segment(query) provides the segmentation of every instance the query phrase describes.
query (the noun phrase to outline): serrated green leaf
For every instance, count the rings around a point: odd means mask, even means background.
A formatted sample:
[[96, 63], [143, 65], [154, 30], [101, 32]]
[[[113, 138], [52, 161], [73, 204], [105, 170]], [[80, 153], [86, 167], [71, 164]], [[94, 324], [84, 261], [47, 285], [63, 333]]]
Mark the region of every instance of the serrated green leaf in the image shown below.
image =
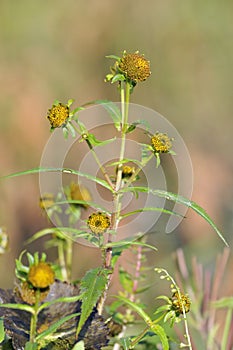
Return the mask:
[[44, 168], [38, 167], [40, 168], [35, 168], [28, 170], [14, 173], [4, 176], [0, 177], [0, 178], [4, 179], [11, 178], [24, 175], [28, 175], [33, 174], [47, 172], [60, 172], [70, 174], [77, 175], [81, 177], [84, 177], [99, 184], [104, 187], [108, 189], [112, 192], [113, 191], [110, 185], [104, 180], [98, 178], [89, 174], [83, 173], [79, 171], [73, 169], [67, 168]]
[[98, 300], [102, 294], [105, 289], [107, 283], [109, 271], [104, 269], [102, 268], [96, 268], [88, 271], [82, 279], [80, 285], [80, 291], [82, 295], [81, 315], [77, 329], [76, 337], [78, 335], [87, 319], [93, 310], [96, 305]]
[[145, 193], [150, 193], [157, 196], [176, 202], [192, 209], [206, 221], [207, 221], [209, 225], [213, 228], [219, 237], [224, 243], [227, 246], [229, 246], [222, 234], [209, 216], [203, 208], [201, 207], [196, 203], [192, 201], [191, 200], [177, 194], [176, 194], [162, 190], [155, 190], [145, 187], [141, 187], [137, 186], [139, 187], [126, 187], [121, 190], [122, 194], [124, 192], [133, 192], [135, 191]]

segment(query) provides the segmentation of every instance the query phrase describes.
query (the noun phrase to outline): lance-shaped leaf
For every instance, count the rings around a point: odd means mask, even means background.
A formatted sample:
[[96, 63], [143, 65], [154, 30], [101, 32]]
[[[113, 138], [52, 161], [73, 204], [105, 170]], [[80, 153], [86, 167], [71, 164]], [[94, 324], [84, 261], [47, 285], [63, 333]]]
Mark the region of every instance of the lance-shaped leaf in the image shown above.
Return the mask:
[[3, 179], [6, 178], [11, 178], [24, 175], [28, 175], [33, 174], [47, 172], [60, 172], [70, 174], [77, 175], [81, 177], [84, 177], [99, 184], [104, 187], [110, 190], [111, 191], [113, 191], [111, 187], [106, 181], [86, 173], [83, 173], [77, 170], [72, 169], [68, 168], [49, 168], [37, 167], [39, 168], [35, 168], [24, 171], [14, 173], [0, 177]]
[[109, 271], [102, 268], [96, 268], [88, 271], [82, 279], [80, 285], [80, 290], [82, 297], [81, 314], [80, 319], [78, 324], [76, 336], [78, 335], [89, 316], [92, 312], [96, 305], [98, 300], [102, 294], [105, 289], [107, 283]]
[[126, 187], [121, 190], [121, 192], [135, 192], [150, 193], [157, 196], [176, 202], [190, 208], [196, 212], [199, 215], [204, 218], [204, 219], [216, 232], [225, 245], [228, 246], [228, 244], [222, 234], [214, 223], [213, 221], [203, 208], [193, 201], [177, 194], [163, 190], [155, 190], [150, 188], [144, 187]]

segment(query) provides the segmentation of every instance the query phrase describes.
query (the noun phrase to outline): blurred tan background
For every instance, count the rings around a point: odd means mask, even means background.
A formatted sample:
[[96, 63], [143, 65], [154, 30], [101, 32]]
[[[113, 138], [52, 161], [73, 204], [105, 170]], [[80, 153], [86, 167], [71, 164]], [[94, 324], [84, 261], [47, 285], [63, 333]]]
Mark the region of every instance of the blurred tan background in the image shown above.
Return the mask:
[[[232, 247], [233, 215], [233, 159], [232, 155], [233, 109], [233, 28], [232, 24], [233, 2], [229, 0], [222, 2], [215, 0], [153, 0], [141, 1], [117, 0], [58, 1], [0, 0], [0, 82], [0, 174], [4, 175], [38, 166], [43, 148], [50, 135], [48, 122], [46, 118], [47, 110], [56, 98], [66, 102], [68, 98], [74, 98], [78, 105], [91, 100], [105, 98], [119, 101], [115, 87], [103, 83], [111, 62], [104, 57], [110, 54], [120, 55], [125, 48], [129, 53], [139, 49], [151, 62], [152, 75], [149, 80], [136, 88], [131, 101], [156, 110], [167, 118], [180, 132], [190, 152], [194, 170], [194, 186], [193, 199], [204, 207], [221, 229]], [[13, 283], [15, 257], [25, 248], [23, 241], [48, 224], [38, 205], [39, 191], [37, 174], [24, 177], [4, 180], [0, 184], [0, 226], [6, 226], [10, 236], [10, 251], [0, 258], [0, 287], [11, 287]], [[223, 245], [211, 228], [195, 214], [188, 212], [187, 217], [173, 235], [158, 233], [155, 242], [159, 249], [158, 260], [167, 263], [174, 248], [182, 246], [189, 256], [196, 254], [200, 259], [210, 263], [217, 252], [221, 252]], [[91, 255], [95, 260], [98, 255], [92, 248], [76, 247], [80, 251], [85, 251], [86, 260], [75, 259], [77, 273], [92, 265]], [[230, 293], [230, 285], [225, 292]]]

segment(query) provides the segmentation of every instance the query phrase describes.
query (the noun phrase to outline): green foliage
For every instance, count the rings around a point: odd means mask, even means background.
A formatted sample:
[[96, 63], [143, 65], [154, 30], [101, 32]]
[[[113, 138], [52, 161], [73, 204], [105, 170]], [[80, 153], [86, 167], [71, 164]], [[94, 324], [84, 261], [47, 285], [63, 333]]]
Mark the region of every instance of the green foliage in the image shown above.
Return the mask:
[[77, 329], [77, 336], [96, 304], [98, 300], [101, 296], [106, 287], [107, 284], [109, 271], [101, 268], [96, 268], [88, 271], [82, 279], [80, 285], [80, 291], [82, 296], [81, 299], [82, 303], [81, 310], [81, 314], [79, 322]]
[[[228, 245], [224, 237], [204, 209], [189, 199], [168, 191], [138, 185], [138, 181], [147, 164], [153, 159], [156, 168], [161, 167], [161, 160], [165, 153], [176, 155], [170, 147], [173, 139], [169, 138], [169, 150], [153, 148], [151, 144], [137, 142], [141, 153], [140, 160], [126, 155], [127, 136], [143, 126], [146, 135], [151, 136], [151, 128], [147, 120], [139, 119], [129, 123], [129, 106], [130, 96], [136, 85], [150, 77], [149, 62], [137, 52], [128, 55], [124, 50], [122, 58], [114, 55], [107, 56], [115, 61], [106, 77], [106, 81], [117, 84], [121, 102], [120, 106], [108, 100], [95, 100], [70, 110], [74, 100], [70, 99], [64, 104], [57, 100], [52, 105], [60, 108], [54, 108], [50, 115], [51, 131], [56, 127], [61, 128], [65, 139], [70, 135], [87, 144], [91, 155], [99, 168], [100, 175], [86, 173], [70, 168], [39, 167], [1, 177], [7, 179], [19, 176], [51, 172], [55, 172], [88, 180], [106, 190], [111, 197], [112, 203], [111, 209], [105, 208], [91, 199], [86, 200], [82, 198], [74, 200], [68, 187], [60, 190], [48, 208], [41, 206], [55, 226], [40, 230], [27, 240], [27, 244], [42, 238], [48, 239], [44, 246], [56, 248], [57, 259], [54, 265], [57, 280], [46, 288], [42, 288], [29, 284], [28, 277], [30, 266], [46, 261], [47, 257], [44, 251], [40, 256], [38, 252], [32, 254], [23, 250], [16, 262], [15, 275], [17, 279], [16, 290], [7, 292], [0, 290], [3, 302], [0, 307], [0, 342], [5, 339], [6, 335], [12, 337], [14, 350], [18, 343], [22, 342], [21, 349], [34, 350], [43, 348], [56, 349], [72, 348], [73, 350], [100, 349], [106, 345], [110, 336], [110, 346], [126, 350], [137, 349], [159, 349], [168, 350], [171, 343], [167, 328], [173, 328], [175, 323], [182, 322], [184, 327], [184, 340], [175, 340], [180, 348], [192, 348], [187, 316], [191, 303], [189, 297], [183, 293], [171, 275], [164, 268], [145, 267], [147, 250], [155, 252], [158, 248], [146, 242], [146, 232], [127, 233], [129, 237], [121, 239], [118, 235], [118, 230], [123, 221], [139, 213], [156, 212], [172, 215], [182, 216], [173, 210], [152, 206], [139, 207], [137, 200], [141, 193], [148, 193], [182, 205], [193, 210], [211, 226], [225, 245]], [[72, 267], [73, 245], [80, 238], [85, 239], [100, 251], [102, 261], [101, 266], [93, 268], [86, 273], [77, 284], [72, 281]], [[79, 112], [93, 105], [99, 105], [108, 113], [110, 122], [114, 122], [116, 137], [99, 140], [79, 118]], [[146, 273], [149, 269], [154, 268], [161, 278], [170, 283], [170, 295], [161, 295], [156, 298], [166, 303], [157, 307], [152, 315], [146, 312], [147, 306], [142, 303], [141, 296], [151, 285], [146, 279]], [[116, 138], [120, 138], [119, 156], [106, 165], [101, 163], [95, 148], [113, 143]], [[221, 346], [226, 349], [232, 320], [233, 300], [229, 297], [213, 303], [214, 308], [227, 308], [227, 314]], [[93, 214], [83, 220], [83, 209], [92, 208], [107, 215], [110, 224], [102, 231], [97, 229], [102, 223], [97, 221], [93, 223], [94, 230], [88, 225], [88, 221]], [[106, 305], [110, 283], [114, 273], [118, 273], [120, 287], [118, 294], [110, 305]], [[131, 270], [124, 266], [116, 264], [124, 251], [129, 250], [132, 255]], [[122, 209], [124, 196], [131, 192], [135, 196], [134, 200], [135, 207], [129, 211]], [[138, 324], [138, 317], [144, 326], [136, 334], [128, 335], [129, 326]], [[213, 347], [217, 326], [211, 328], [207, 343], [209, 347]], [[18, 321], [22, 318], [26, 325], [23, 330], [27, 336], [18, 336], [19, 328]], [[104, 307], [111, 320], [105, 321], [102, 316]], [[114, 322], [118, 325], [111, 331], [110, 322]], [[22, 262], [25, 255], [28, 261], [27, 266]], [[114, 166], [114, 176], [108, 172]], [[122, 168], [129, 168], [128, 172], [123, 172]], [[63, 219], [64, 214], [68, 223]]]

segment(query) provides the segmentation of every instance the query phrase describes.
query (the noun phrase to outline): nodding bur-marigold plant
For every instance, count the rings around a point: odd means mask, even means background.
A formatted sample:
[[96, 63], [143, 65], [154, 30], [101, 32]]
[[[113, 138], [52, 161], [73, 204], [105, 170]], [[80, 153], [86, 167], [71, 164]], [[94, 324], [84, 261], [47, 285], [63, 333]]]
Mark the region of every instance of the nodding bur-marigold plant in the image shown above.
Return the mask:
[[[192, 311], [192, 299], [182, 291], [168, 272], [162, 268], [156, 269], [162, 279], [169, 281], [170, 287], [169, 295], [154, 296], [164, 301], [166, 305], [156, 307], [154, 313], [147, 313], [147, 307], [143, 302], [143, 292], [150, 288], [146, 279], [147, 264], [146, 255], [149, 249], [154, 252], [158, 249], [146, 241], [147, 228], [144, 232], [135, 232], [136, 227], [127, 226], [127, 238], [122, 238], [120, 228], [124, 227], [124, 220], [127, 219], [127, 225], [135, 214], [145, 215], [149, 210], [171, 215], [180, 215], [172, 210], [155, 206], [141, 208], [137, 200], [141, 196], [149, 193], [191, 208], [206, 220], [226, 244], [224, 237], [204, 210], [197, 204], [177, 194], [156, 188], [156, 175], [154, 185], [146, 186], [140, 177], [149, 162], [153, 162], [155, 171], [160, 165], [160, 157], [168, 157], [175, 156], [173, 135], [167, 135], [165, 130], [153, 130], [147, 121], [147, 116], [142, 115], [142, 119], [131, 122], [130, 97], [136, 85], [147, 80], [150, 76], [150, 62], [138, 51], [131, 53], [124, 51], [121, 56], [107, 56], [115, 61], [106, 77], [107, 82], [116, 83], [120, 94], [120, 105], [104, 100], [93, 101], [72, 109], [73, 99], [65, 103], [56, 100], [46, 114], [50, 124], [50, 130], [63, 133], [64, 138], [73, 137], [77, 139], [78, 146], [82, 143], [95, 163], [98, 171], [93, 174], [70, 168], [46, 168], [42, 167], [6, 176], [10, 177], [41, 172], [58, 172], [64, 176], [73, 176], [70, 184], [58, 189], [58, 193], [45, 193], [41, 195], [39, 206], [49, 219], [49, 227], [41, 230], [28, 239], [27, 245], [43, 237], [46, 249], [53, 247], [57, 255], [54, 263], [48, 263], [46, 254], [22, 252], [16, 262], [15, 275], [17, 280], [13, 290], [0, 289], [0, 341], [3, 349], [28, 350], [44, 349], [53, 350], [97, 350], [162, 349], [166, 350], [184, 347], [192, 349], [191, 335], [192, 331], [188, 323], [188, 318]], [[86, 126], [87, 120], [80, 114], [91, 106], [96, 104], [107, 111], [110, 120], [115, 129], [115, 137], [99, 141], [92, 130]], [[87, 271], [78, 280], [73, 269], [74, 244], [84, 240], [100, 251], [101, 264]], [[95, 201], [95, 195], [80, 182], [84, 179], [99, 187], [111, 198], [109, 208]], [[128, 140], [135, 131], [134, 141], [139, 146], [141, 157], [129, 158], [127, 154]], [[114, 155], [110, 162], [102, 163], [100, 153], [105, 151], [103, 146], [110, 145], [117, 140], [121, 142], [113, 145]], [[4, 230], [0, 229], [0, 253], [4, 253], [8, 245], [8, 239]], [[129, 272], [124, 260], [119, 260], [124, 250], [130, 250], [132, 259]], [[121, 286], [114, 297], [109, 292], [112, 284], [117, 278]], [[129, 198], [128, 193], [133, 196], [133, 210], [129, 211], [125, 203]], [[179, 330], [179, 337], [174, 326], [179, 321], [184, 331]], [[143, 139], [137, 135], [143, 130]], [[143, 322], [138, 327], [138, 317]], [[25, 265], [25, 255], [29, 261]], [[92, 249], [89, 253], [91, 258]]]

